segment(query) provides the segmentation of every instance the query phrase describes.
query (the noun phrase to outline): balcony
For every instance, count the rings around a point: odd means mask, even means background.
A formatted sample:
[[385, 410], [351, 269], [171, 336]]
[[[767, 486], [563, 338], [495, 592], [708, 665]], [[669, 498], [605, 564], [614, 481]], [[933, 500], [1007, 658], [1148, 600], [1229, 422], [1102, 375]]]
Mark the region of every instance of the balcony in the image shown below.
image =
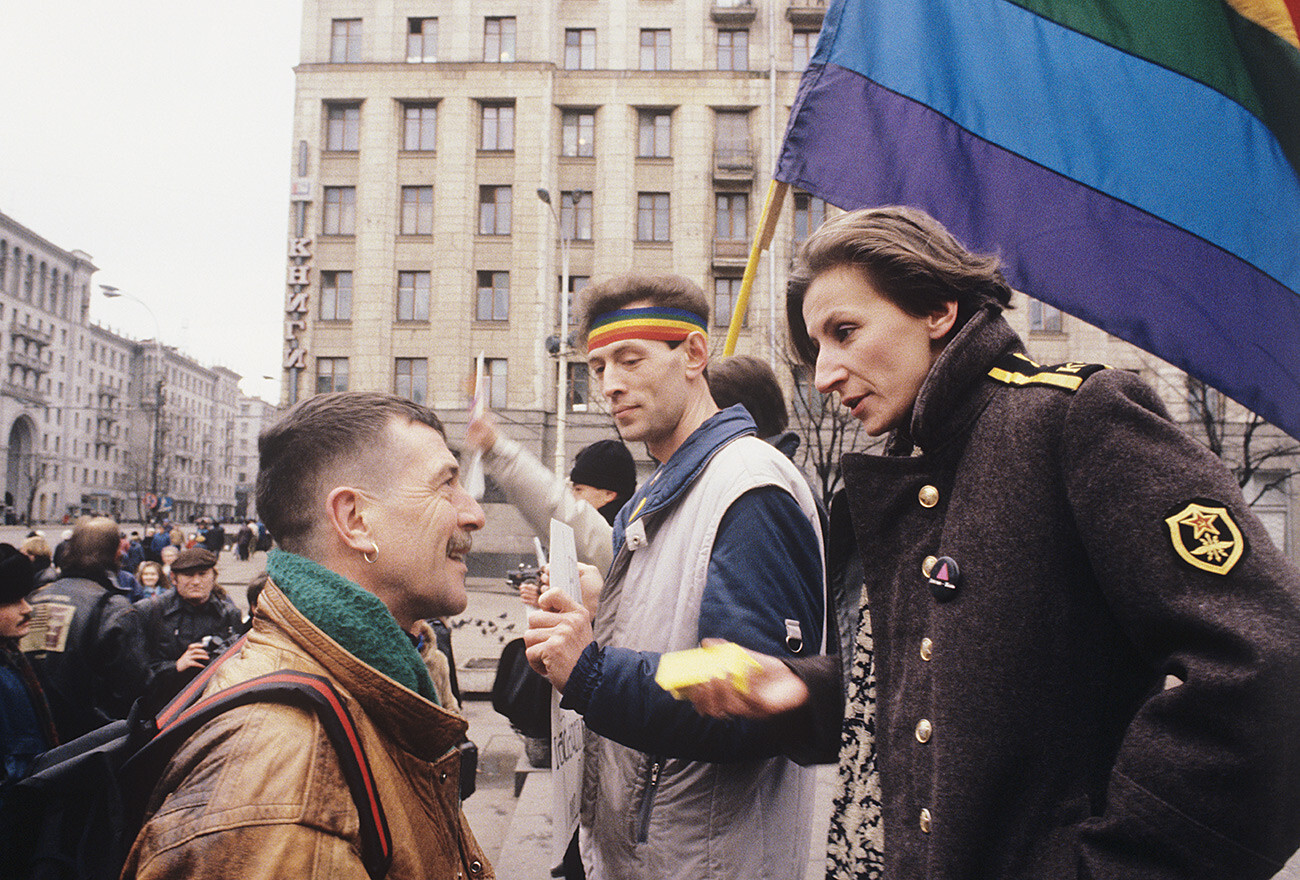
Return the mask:
[[15, 317], [11, 322], [10, 331], [14, 336], [26, 339], [42, 345], [49, 345], [53, 340], [53, 330], [42, 330], [32, 325], [20, 321]]
[[719, 183], [751, 183], [755, 176], [755, 162], [752, 150], [748, 146], [738, 147], [719, 146], [715, 150], [713, 179]]
[[47, 401], [44, 395], [36, 389], [29, 388], [11, 381], [5, 381], [0, 384], [0, 393], [30, 404], [45, 405]]
[[715, 239], [713, 243], [713, 267], [718, 268], [727, 268], [744, 267], [748, 261], [750, 246], [748, 242], [743, 240], [735, 240]]
[[117, 398], [119, 394], [118, 390], [111, 384], [100, 382], [97, 387], [97, 395], [101, 398], [107, 398], [111, 401]]
[[96, 427], [94, 442], [96, 446], [106, 446], [110, 447], [116, 445], [117, 439], [111, 424], [100, 422]]
[[43, 374], [48, 371], [49, 367], [40, 357], [23, 353], [16, 350], [10, 350], [8, 357], [8, 363], [11, 367], [16, 366], [35, 372], [38, 376]]
[[793, 2], [787, 7], [786, 17], [794, 27], [812, 29], [821, 27], [826, 10], [826, 0], [798, 0], [798, 2]]
[[756, 19], [756, 10], [751, 0], [713, 0], [710, 13], [712, 21], [721, 25], [748, 25]]

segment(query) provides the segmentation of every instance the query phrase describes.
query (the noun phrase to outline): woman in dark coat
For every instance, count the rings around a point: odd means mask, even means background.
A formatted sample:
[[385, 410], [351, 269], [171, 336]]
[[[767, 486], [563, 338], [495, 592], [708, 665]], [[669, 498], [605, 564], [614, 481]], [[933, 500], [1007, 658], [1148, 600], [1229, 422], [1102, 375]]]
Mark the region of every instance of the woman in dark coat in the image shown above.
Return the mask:
[[27, 557], [8, 544], [0, 544], [0, 800], [4, 795], [4, 788], [29, 774], [38, 756], [59, 743], [50, 711], [37, 677], [18, 646], [18, 641], [30, 631], [31, 607], [25, 599], [34, 587], [33, 566]]
[[[809, 239], [789, 283], [790, 337], [822, 393], [835, 393], [870, 435], [889, 435], [885, 455], [849, 454], [843, 461], [847, 500], [866, 584], [842, 658], [784, 665], [765, 657], [748, 694], [716, 681], [692, 696], [703, 713], [752, 716], [788, 711], [793, 743], [841, 728], [841, 784], [832, 821], [829, 857], [832, 877], [1206, 880], [1271, 878], [1300, 842], [1300, 575], [1279, 554], [1221, 462], [1175, 427], [1157, 396], [1132, 373], [1090, 365], [1038, 366], [1000, 315], [1011, 297], [995, 258], [971, 254], [925, 214], [901, 207], [854, 211], [826, 223]], [[840, 669], [849, 677], [846, 702], [841, 699]]]

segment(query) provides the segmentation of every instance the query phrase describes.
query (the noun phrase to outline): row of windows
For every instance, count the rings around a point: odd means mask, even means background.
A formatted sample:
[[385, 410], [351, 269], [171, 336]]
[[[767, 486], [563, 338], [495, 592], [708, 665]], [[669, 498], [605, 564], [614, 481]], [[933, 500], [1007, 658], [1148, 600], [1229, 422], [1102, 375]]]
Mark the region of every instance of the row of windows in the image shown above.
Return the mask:
[[[510, 304], [510, 272], [497, 270], [480, 270], [476, 272], [475, 320], [482, 322], [504, 322], [509, 320]], [[431, 272], [426, 271], [398, 271], [395, 320], [405, 322], [425, 322], [429, 321], [432, 292]], [[321, 321], [345, 321], [351, 319], [353, 296], [353, 273], [349, 271], [324, 271], [321, 276], [318, 316]], [[715, 326], [726, 327], [740, 291], [742, 278], [738, 275], [725, 275], [714, 278], [713, 314]], [[589, 276], [570, 276], [567, 295], [569, 324], [574, 326], [578, 322], [572, 298], [590, 282]]]
[[[428, 361], [424, 358], [394, 358], [393, 393], [420, 403], [426, 403], [428, 396]], [[349, 360], [345, 357], [316, 357], [315, 393], [327, 393], [349, 390]], [[490, 407], [498, 410], [507, 408], [508, 362], [503, 358], [484, 358], [485, 400]], [[567, 363], [567, 393], [569, 408], [576, 410], [585, 410], [589, 401], [589, 378], [587, 364], [578, 362]]]
[[[481, 185], [479, 189], [478, 231], [480, 235], [505, 236], [512, 232], [513, 187], [506, 185]], [[429, 185], [401, 186], [399, 227], [401, 235], [432, 235], [434, 226], [433, 187]], [[636, 240], [644, 242], [670, 242], [670, 193], [641, 192], [637, 194], [637, 225]], [[714, 238], [725, 241], [742, 241], [748, 238], [749, 193], [740, 192], [719, 192], [715, 194]], [[355, 235], [356, 188], [326, 186], [323, 195], [322, 233], [326, 235]], [[591, 241], [593, 236], [593, 194], [589, 191], [563, 191], [560, 200], [561, 235], [573, 241]], [[805, 194], [796, 194], [793, 211], [796, 243], [803, 240], [825, 220], [825, 202]]]
[[[399, 357], [394, 359], [393, 382], [393, 393], [421, 404], [428, 402], [428, 360], [424, 358]], [[316, 393], [329, 393], [349, 390], [349, 360], [345, 357], [316, 357]], [[495, 409], [504, 409], [507, 405], [507, 360], [502, 358], [485, 358], [484, 363], [484, 377], [486, 384], [486, 397], [488, 405]]]
[[45, 261], [37, 261], [32, 253], [25, 254], [18, 246], [10, 247], [6, 241], [0, 239], [0, 291], [31, 303], [44, 310], [57, 313], [61, 303], [69, 302], [71, 295], [71, 273], [60, 273], [57, 267], [47, 265]]
[[[517, 20], [513, 17], [484, 17], [482, 61], [493, 63], [509, 63], [517, 60]], [[438, 18], [407, 18], [406, 61], [410, 63], [437, 62]], [[332, 23], [330, 57], [331, 63], [358, 63], [363, 60], [362, 19], [334, 19]], [[723, 71], [749, 70], [749, 30], [723, 28], [716, 31], [716, 68]], [[643, 71], [671, 71], [671, 29], [640, 29], [638, 64]], [[563, 68], [570, 70], [594, 70], [596, 66], [596, 30], [592, 28], [569, 28], [565, 30]], [[814, 30], [795, 29], [792, 33], [791, 51], [793, 68], [799, 72], [806, 67], [814, 49], [818, 32]]]
[[[361, 104], [357, 103], [328, 102], [325, 107], [325, 150], [333, 152], [358, 152], [360, 143]], [[432, 152], [436, 150], [437, 122], [437, 102], [407, 102], [402, 104], [402, 150], [410, 152]], [[484, 102], [481, 106], [478, 149], [485, 152], [513, 152], [515, 147], [515, 108], [513, 104]], [[672, 111], [663, 109], [638, 110], [637, 158], [671, 158]], [[561, 156], [589, 158], [595, 155], [595, 109], [563, 110], [561, 116]], [[749, 114], [745, 111], [716, 111], [717, 139], [720, 146], [749, 151]]]

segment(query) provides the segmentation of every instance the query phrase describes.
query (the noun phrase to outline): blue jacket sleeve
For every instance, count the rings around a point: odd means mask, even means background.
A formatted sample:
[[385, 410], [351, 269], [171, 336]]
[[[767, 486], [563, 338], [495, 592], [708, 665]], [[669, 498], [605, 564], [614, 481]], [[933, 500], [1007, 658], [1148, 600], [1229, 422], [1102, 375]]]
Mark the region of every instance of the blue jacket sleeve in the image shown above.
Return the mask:
[[[824, 618], [821, 545], [812, 526], [788, 492], [772, 486], [747, 492], [728, 509], [718, 529], [700, 610], [699, 636], [727, 639], [757, 651], [782, 657], [818, 654]], [[724, 721], [701, 717], [688, 702], [677, 701], [653, 682], [660, 655], [620, 648], [600, 648], [593, 644], [584, 652], [569, 679], [561, 705], [581, 712], [588, 727], [598, 734], [650, 754], [716, 762], [749, 760], [782, 754], [779, 722]]]

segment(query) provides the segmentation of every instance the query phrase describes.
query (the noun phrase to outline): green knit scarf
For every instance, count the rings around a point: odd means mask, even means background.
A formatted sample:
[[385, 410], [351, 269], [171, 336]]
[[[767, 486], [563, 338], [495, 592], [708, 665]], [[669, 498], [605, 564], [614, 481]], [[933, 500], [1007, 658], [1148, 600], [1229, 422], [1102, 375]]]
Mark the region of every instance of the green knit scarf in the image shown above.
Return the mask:
[[358, 659], [437, 704], [439, 700], [425, 664], [412, 643], [380, 600], [351, 581], [305, 557], [276, 549], [269, 554], [267, 572], [276, 585], [289, 599], [298, 611]]

